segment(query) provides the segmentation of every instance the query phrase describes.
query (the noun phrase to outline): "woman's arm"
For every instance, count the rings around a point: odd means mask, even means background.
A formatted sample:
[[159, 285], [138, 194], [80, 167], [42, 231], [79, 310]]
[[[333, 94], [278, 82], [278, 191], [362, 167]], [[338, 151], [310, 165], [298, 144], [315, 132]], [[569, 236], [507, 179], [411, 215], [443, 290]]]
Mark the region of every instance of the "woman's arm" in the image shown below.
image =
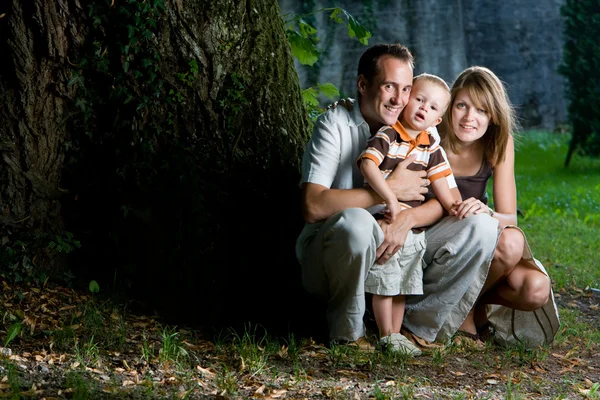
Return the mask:
[[517, 225], [517, 195], [514, 171], [514, 164], [515, 160], [514, 151], [514, 141], [511, 135], [508, 140], [507, 145], [505, 160], [494, 167], [493, 181], [494, 217], [499, 220], [499, 226], [503, 227], [507, 225]]

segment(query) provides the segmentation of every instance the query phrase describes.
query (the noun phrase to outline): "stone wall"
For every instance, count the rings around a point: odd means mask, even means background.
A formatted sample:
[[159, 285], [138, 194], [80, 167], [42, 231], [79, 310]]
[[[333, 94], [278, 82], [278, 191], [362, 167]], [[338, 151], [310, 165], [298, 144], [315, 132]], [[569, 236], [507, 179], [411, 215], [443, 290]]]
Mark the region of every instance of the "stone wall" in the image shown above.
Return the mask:
[[[560, 7], [565, 0], [546, 0], [532, 1], [506, 0], [501, 2], [489, 0], [388, 0], [352, 1], [339, 5], [370, 29], [373, 35], [369, 43], [401, 42], [410, 48], [416, 59], [416, 73], [427, 72], [441, 75], [450, 85], [461, 70], [472, 65], [481, 65], [490, 68], [505, 82], [523, 128], [553, 129], [567, 120], [567, 106], [565, 98], [565, 80], [557, 71], [562, 61], [563, 29]], [[296, 64], [302, 88], [329, 81], [341, 90], [343, 96], [355, 96], [356, 70], [358, 59], [366, 47], [348, 36], [346, 26], [329, 21], [329, 12], [323, 12], [307, 19], [317, 27], [323, 54], [318, 63], [311, 68]], [[302, 14], [332, 6], [328, 1], [278, 0], [283, 14], [291, 12]]]

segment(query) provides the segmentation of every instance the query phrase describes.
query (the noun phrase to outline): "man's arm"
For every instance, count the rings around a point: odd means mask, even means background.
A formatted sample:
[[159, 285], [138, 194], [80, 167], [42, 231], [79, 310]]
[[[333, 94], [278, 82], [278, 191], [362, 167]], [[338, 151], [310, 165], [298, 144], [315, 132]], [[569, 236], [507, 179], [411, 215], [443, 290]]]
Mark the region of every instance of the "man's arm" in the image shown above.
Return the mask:
[[[348, 208], [367, 208], [381, 203], [385, 201], [370, 188], [366, 187], [351, 189], [331, 189], [319, 184], [307, 182], [302, 185], [301, 202], [303, 219], [308, 223], [313, 223], [324, 220], [338, 212]], [[429, 182], [425, 177], [425, 171], [410, 171], [406, 167], [415, 160], [412, 156], [397, 165], [387, 181], [397, 198], [402, 201], [417, 200], [422, 200], [427, 192], [427, 186]]]

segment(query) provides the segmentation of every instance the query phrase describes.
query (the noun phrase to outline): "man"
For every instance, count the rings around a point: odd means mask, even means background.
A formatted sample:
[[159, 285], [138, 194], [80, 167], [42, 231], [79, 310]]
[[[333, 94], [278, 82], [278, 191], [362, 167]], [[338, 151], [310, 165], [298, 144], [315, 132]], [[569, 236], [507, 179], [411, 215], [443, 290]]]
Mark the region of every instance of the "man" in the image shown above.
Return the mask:
[[[302, 214], [306, 224], [297, 241], [296, 252], [303, 271], [303, 284], [307, 291], [326, 302], [329, 337], [332, 341], [353, 342], [362, 347], [367, 345], [363, 320], [365, 309], [364, 281], [373, 263], [383, 264], [403, 246], [411, 228], [430, 226], [443, 216], [443, 207], [433, 198], [417, 208], [402, 211], [391, 225], [377, 220], [365, 209], [383, 201], [376, 193], [363, 185], [364, 179], [356, 163], [357, 158], [365, 146], [368, 138], [384, 125], [394, 125], [408, 100], [413, 80], [413, 57], [407, 48], [399, 44], [370, 46], [363, 54], [359, 62], [357, 83], [358, 103], [346, 103], [348, 107], [339, 106], [322, 114], [316, 122], [313, 134], [304, 154], [302, 165]], [[477, 218], [467, 218], [460, 223], [455, 221], [456, 229], [463, 229], [463, 225], [470, 225], [465, 235], [474, 235], [474, 240], [458, 234], [452, 229], [438, 229], [438, 237], [428, 238], [425, 260], [428, 266], [433, 263], [436, 281], [424, 286], [445, 292], [451, 282], [440, 281], [439, 270], [445, 264], [453, 267], [450, 276], [464, 276], [453, 272], [464, 267], [474, 275], [483, 262], [493, 251], [495, 232], [476, 222]], [[407, 166], [415, 160], [409, 157], [397, 166], [387, 181], [400, 201], [423, 200], [429, 183], [424, 172], [407, 171]], [[430, 314], [435, 321], [431, 329], [437, 329], [453, 305], [443, 299], [442, 316], [433, 297], [438, 295], [432, 291], [424, 294], [423, 304], [415, 305], [427, 322]], [[451, 246], [460, 249], [460, 261], [442, 245], [455, 236], [460, 242]], [[491, 240], [491, 250], [481, 243]], [[406, 323], [410, 323], [410, 309], [407, 309]]]

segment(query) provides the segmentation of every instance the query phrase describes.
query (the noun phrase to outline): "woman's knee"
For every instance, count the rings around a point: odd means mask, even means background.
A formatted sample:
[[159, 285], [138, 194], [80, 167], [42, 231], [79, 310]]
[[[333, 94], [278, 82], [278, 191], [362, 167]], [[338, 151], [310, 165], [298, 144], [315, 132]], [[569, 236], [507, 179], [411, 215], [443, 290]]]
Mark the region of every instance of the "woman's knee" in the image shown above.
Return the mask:
[[524, 238], [522, 232], [516, 229], [506, 228], [508, 229], [503, 230], [499, 238], [494, 255], [494, 261], [503, 265], [509, 270], [515, 267], [522, 257], [524, 245]]
[[520, 296], [522, 309], [526, 311], [533, 311], [538, 309], [545, 305], [550, 300], [551, 289], [550, 278], [539, 271], [531, 271], [524, 280], [520, 292]]

